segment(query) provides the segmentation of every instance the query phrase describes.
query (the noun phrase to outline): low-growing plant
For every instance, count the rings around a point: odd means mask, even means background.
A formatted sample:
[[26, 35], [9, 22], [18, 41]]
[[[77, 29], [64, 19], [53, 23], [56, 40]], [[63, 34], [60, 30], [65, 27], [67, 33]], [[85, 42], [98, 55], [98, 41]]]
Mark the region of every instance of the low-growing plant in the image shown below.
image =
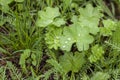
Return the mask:
[[119, 23], [120, 23], [116, 18], [116, 13], [115, 5], [117, 2], [117, 0], [113, 1], [109, 1], [105, 0], [33, 0], [35, 1], [27, 0], [0, 0], [0, 58], [0, 80], [7, 80], [9, 79], [14, 80], [111, 80], [115, 79], [116, 80], [120, 79], [119, 74], [120, 74], [119, 49], [120, 51], [119, 38], [119, 28], [120, 30]]

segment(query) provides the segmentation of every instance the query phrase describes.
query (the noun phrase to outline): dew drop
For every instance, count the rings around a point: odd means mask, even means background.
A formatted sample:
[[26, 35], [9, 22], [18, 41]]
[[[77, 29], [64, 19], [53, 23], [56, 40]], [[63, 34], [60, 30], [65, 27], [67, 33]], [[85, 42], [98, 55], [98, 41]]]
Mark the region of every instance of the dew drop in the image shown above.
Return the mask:
[[56, 35], [56, 39], [59, 39], [58, 35], [57, 37]]
[[65, 48], [65, 46], [61, 46], [64, 48]]
[[68, 38], [68, 40], [71, 40], [71, 38]]
[[77, 35], [80, 36], [80, 34]]
[[66, 40], [65, 43], [68, 43]]

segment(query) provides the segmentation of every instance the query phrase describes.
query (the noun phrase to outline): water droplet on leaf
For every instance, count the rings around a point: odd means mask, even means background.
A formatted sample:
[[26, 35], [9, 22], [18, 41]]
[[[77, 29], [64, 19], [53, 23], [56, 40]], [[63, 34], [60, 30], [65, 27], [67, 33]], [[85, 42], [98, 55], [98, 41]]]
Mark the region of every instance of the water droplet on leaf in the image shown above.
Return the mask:
[[65, 43], [68, 43], [66, 40]]
[[68, 38], [68, 40], [71, 40], [71, 38]]
[[65, 46], [62, 47], [65, 48]]
[[57, 37], [56, 35], [56, 39], [59, 39], [58, 35]]

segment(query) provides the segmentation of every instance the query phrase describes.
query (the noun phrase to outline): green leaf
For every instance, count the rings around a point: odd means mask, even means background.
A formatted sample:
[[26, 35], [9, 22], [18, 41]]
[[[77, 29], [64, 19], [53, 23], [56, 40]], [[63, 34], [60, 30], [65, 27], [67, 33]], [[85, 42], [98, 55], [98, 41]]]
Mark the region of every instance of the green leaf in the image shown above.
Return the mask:
[[81, 78], [83, 80], [90, 80], [88, 75], [85, 73], [84, 72]]
[[76, 52], [75, 55], [72, 55], [72, 53], [66, 53], [65, 55], [61, 56], [59, 62], [60, 60], [60, 65], [61, 65], [64, 72], [65, 73], [69, 73], [67, 72], [72, 71], [74, 74], [74, 72], [78, 72], [81, 68], [85, 62], [84, 55], [83, 53]]
[[91, 44], [94, 40], [93, 36], [90, 35], [90, 33], [94, 34], [94, 35], [98, 34], [96, 33], [99, 32], [98, 23], [99, 25], [99, 19], [104, 15], [99, 12], [101, 11], [99, 7], [95, 7], [95, 8], [90, 4], [89, 4], [84, 8], [80, 8], [80, 15], [79, 17], [75, 16], [73, 16], [71, 21], [74, 23], [68, 27], [65, 27], [63, 33], [63, 35], [60, 40], [61, 46], [60, 46], [62, 50], [70, 51], [71, 49], [72, 44], [75, 43], [76, 43], [77, 47], [79, 51], [88, 50], [89, 48], [89, 44]]
[[36, 59], [36, 55], [32, 53], [31, 57], [32, 59], [32, 63], [35, 67], [37, 63]]
[[50, 69], [43, 74], [45, 75], [41, 75], [39, 76], [41, 80], [41, 78], [42, 76], [43, 80], [49, 80], [49, 78], [51, 75], [55, 70], [51, 69]]
[[21, 66], [24, 72], [27, 72], [26, 65], [26, 60], [30, 55], [31, 50], [29, 49], [25, 49], [27, 50], [24, 50], [23, 54], [21, 54], [20, 58], [19, 63]]
[[32, 76], [35, 77], [37, 76], [32, 66], [30, 67], [32, 74]]
[[0, 53], [4, 53], [5, 54], [9, 52], [7, 51], [1, 47], [0, 48]]
[[63, 36], [60, 37], [60, 46], [62, 50], [70, 51], [71, 49], [72, 44], [75, 42], [74, 38], [73, 37], [73, 33], [75, 32], [72, 32], [72, 28], [65, 27], [63, 31]]
[[96, 72], [90, 80], [108, 80], [110, 77], [111, 76], [107, 73], [100, 72]]
[[109, 19], [107, 20], [103, 20], [103, 23], [104, 27], [101, 27], [100, 30], [101, 35], [106, 36], [111, 36], [113, 31], [115, 30], [116, 26], [116, 22], [113, 21]]
[[60, 38], [62, 31], [62, 29], [60, 28], [54, 28], [54, 29], [50, 31], [47, 33], [45, 38], [46, 42], [46, 43], [51, 50], [53, 48], [57, 50], [60, 45]]
[[66, 53], [65, 55], [61, 56], [60, 57], [59, 62], [60, 60], [60, 65], [61, 65], [64, 73], [66, 74], [70, 71], [72, 70], [72, 63], [71, 65], [72, 57], [71, 59], [72, 55], [69, 55], [72, 53]]
[[23, 2], [25, 0], [15, 0], [13, 1], [19, 2]]
[[64, 12], [71, 6], [72, 0], [62, 0], [63, 2], [63, 10]]
[[99, 33], [99, 28], [98, 27], [100, 18], [104, 15], [101, 13], [101, 11], [100, 7], [94, 7], [90, 4], [88, 4], [88, 6], [87, 4], [85, 8], [81, 8], [79, 9], [80, 15], [79, 17], [80, 25], [84, 27], [88, 27], [89, 28], [89, 32], [93, 34], [97, 34], [98, 31]]
[[3, 6], [4, 5], [8, 5], [9, 4], [14, 0], [0, 0], [0, 4]]
[[116, 29], [113, 33], [110, 40], [106, 43], [112, 47], [112, 48], [117, 50], [120, 51], [120, 36], [119, 38], [120, 34], [120, 25], [119, 27], [120, 23], [119, 20], [116, 24]]
[[0, 69], [0, 80], [7, 80], [6, 71], [6, 66], [1, 66]]
[[53, 59], [50, 59], [46, 61], [51, 64], [51, 65], [55, 67], [53, 68], [62, 74], [60, 75], [65, 75], [70, 71], [72, 71], [74, 73], [79, 71], [85, 62], [84, 55], [85, 54], [76, 52], [74, 56], [72, 53], [66, 53], [62, 56], [60, 56], [59, 61], [59, 63], [57, 60]]
[[55, 20], [52, 24], [56, 26], [60, 27], [60, 26], [65, 24], [65, 22], [63, 18], [59, 18]]
[[10, 8], [8, 4], [11, 4], [9, 3], [13, 2], [13, 0], [0, 0], [0, 5], [2, 5], [2, 6], [1, 10], [6, 13], [10, 10]]
[[96, 62], [102, 58], [104, 53], [104, 51], [102, 47], [98, 45], [96, 45], [92, 47], [92, 53], [89, 58], [89, 59], [91, 63]]
[[74, 56], [73, 57], [73, 62], [71, 62], [72, 64], [72, 71], [74, 72], [78, 72], [82, 67], [85, 62], [84, 54], [82, 53], [76, 52]]
[[38, 14], [38, 18], [36, 22], [36, 25], [39, 27], [45, 27], [52, 23], [54, 20], [54, 18], [58, 17], [59, 15], [60, 17], [60, 13], [58, 8], [56, 7], [54, 8], [48, 7], [44, 10], [46, 11], [39, 11]]
[[77, 47], [79, 51], [88, 50], [89, 48], [89, 44], [93, 42], [94, 38], [89, 34], [89, 31], [87, 27], [80, 27], [82, 26], [78, 23], [74, 24], [68, 27], [65, 27], [63, 31], [63, 35], [60, 39], [61, 46], [60, 46], [62, 50], [70, 51], [71, 49], [72, 44], [75, 43], [76, 43]]
[[47, 63], [51, 64], [55, 69], [56, 71], [57, 69], [57, 71], [62, 73], [63, 71], [62, 72], [62, 67], [57, 61], [53, 59], [49, 59], [48, 61], [47, 59]]

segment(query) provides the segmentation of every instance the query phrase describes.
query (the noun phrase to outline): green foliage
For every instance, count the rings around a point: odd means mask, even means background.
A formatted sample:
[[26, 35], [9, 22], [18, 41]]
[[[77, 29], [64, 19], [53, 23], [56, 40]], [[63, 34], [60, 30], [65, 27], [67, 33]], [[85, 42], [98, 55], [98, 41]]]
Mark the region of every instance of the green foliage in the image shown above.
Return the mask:
[[89, 59], [91, 63], [95, 62], [99, 60], [103, 57], [104, 51], [102, 47], [98, 45], [96, 45], [92, 47], [91, 52], [92, 50], [92, 55], [90, 55]]
[[10, 4], [13, 0], [0, 0], [0, 4], [2, 5], [6, 5]]
[[25, 72], [27, 72], [26, 65], [26, 59], [29, 58], [30, 54], [31, 51], [29, 49], [25, 49], [27, 50], [24, 50], [23, 54], [21, 54], [20, 60], [19, 64], [20, 64], [24, 71]]
[[120, 51], [120, 39], [119, 34], [120, 36], [120, 30], [119, 32], [120, 28], [119, 26], [120, 22], [119, 22], [117, 23], [116, 24], [116, 29], [111, 38], [108, 42], [105, 42], [109, 45], [113, 47], [112, 48], [118, 51]]
[[65, 24], [65, 22], [63, 18], [59, 18], [55, 19], [55, 20], [52, 24], [58, 27], [60, 27], [60, 26]]
[[[36, 22], [36, 25], [40, 27], [45, 27], [52, 23], [53, 22], [54, 22], [54, 18], [58, 17], [59, 15], [60, 17], [60, 13], [58, 8], [57, 7], [55, 8], [48, 7], [44, 10], [46, 11], [39, 11], [38, 14], [38, 18]], [[58, 22], [59, 22], [59, 21], [58, 20]], [[55, 23], [53, 23], [53, 24], [54, 24]]]
[[[24, 73], [27, 73], [30, 68], [27, 67], [27, 65], [30, 61], [32, 65], [37, 67], [36, 68], [36, 70], [39, 66], [39, 62], [41, 61], [42, 54], [40, 52], [36, 51], [32, 51], [29, 49], [25, 49], [27, 50], [24, 50], [20, 57], [19, 63]], [[30, 65], [30, 64], [29, 63], [29, 65]]]
[[[94, 39], [93, 38], [90, 34], [89, 36], [89, 33], [97, 34], [97, 33], [99, 30], [98, 26], [99, 18], [103, 16], [102, 15], [99, 11], [99, 9], [95, 8], [95, 10], [93, 13], [92, 9], [93, 11], [94, 9], [92, 6], [93, 5], [88, 4], [85, 9], [83, 8], [80, 9], [80, 13], [81, 13], [79, 18], [77, 19], [79, 20], [74, 19], [74, 15], [72, 19], [72, 20], [74, 24], [70, 25], [69, 27], [65, 27], [63, 30], [63, 36], [60, 37], [60, 48], [63, 50], [70, 51], [71, 49], [72, 44], [75, 43], [76, 43], [77, 47], [79, 51], [88, 50], [89, 48], [89, 44], [93, 42]], [[91, 9], [91, 13], [88, 15], [87, 13], [86, 15], [83, 13], [86, 13], [86, 10], [87, 12], [90, 7]], [[86, 21], [87, 23], [90, 25], [86, 25]], [[92, 29], [93, 25], [94, 27], [96, 28]], [[58, 43], [56, 44], [59, 44], [59, 40]], [[59, 34], [60, 36], [60, 31]], [[54, 37], [53, 39], [55, 40]], [[56, 47], [55, 48], [56, 50]]]
[[119, 6], [118, 0], [111, 0], [113, 1], [105, 0], [0, 0], [0, 58], [0, 80], [116, 80], [120, 79], [119, 75], [120, 73], [120, 41], [119, 37], [120, 33], [120, 26], [119, 28], [120, 23], [118, 19], [118, 13], [115, 12], [119, 11]]
[[36, 60], [36, 55], [35, 54], [31, 54], [32, 63], [35, 67], [37, 63]]
[[14, 0], [0, 0], [0, 5], [2, 6], [1, 10], [4, 12], [8, 12], [10, 9], [8, 5], [9, 4]]
[[[64, 73], [68, 73], [70, 71], [74, 72], [78, 72], [81, 68], [85, 62], [84, 55], [84, 53], [82, 53], [76, 52], [76, 54], [75, 52], [73, 56], [72, 53], [67, 53], [63, 56], [60, 57], [59, 61], [61, 65], [64, 70]], [[67, 60], [66, 61], [66, 59], [67, 59]]]
[[11, 62], [7, 62], [7, 69], [9, 69], [11, 78], [14, 80], [17, 79], [17, 80], [21, 80], [22, 79], [22, 75], [19, 71]]
[[[64, 28], [63, 35], [65, 36], [61, 37], [60, 43], [61, 41], [61, 49], [69, 51], [71, 50], [71, 47], [73, 43], [77, 43], [76, 44], [79, 51], [88, 50], [89, 48], [89, 44], [93, 42], [94, 40], [94, 38], [90, 35], [89, 34], [89, 33], [96, 34], [97, 34], [97, 33], [99, 30], [98, 26], [99, 22], [99, 17], [100, 19], [103, 15], [100, 13], [100, 9], [98, 7], [94, 8], [93, 7], [91, 4], [89, 4], [84, 8], [80, 8], [79, 13], [80, 11], [80, 15], [78, 19], [77, 16], [73, 16], [72, 20], [74, 24], [67, 28]], [[93, 28], [94, 26], [94, 30]]]
[[117, 24], [113, 21], [109, 19], [107, 20], [103, 20], [103, 25], [105, 26], [100, 28], [100, 33], [104, 36], [111, 36], [112, 35], [112, 31], [115, 31], [116, 25]]
[[[84, 27], [88, 27], [89, 28], [89, 32], [93, 34], [97, 34], [97, 33], [99, 30], [98, 25], [101, 17], [103, 17], [103, 14], [100, 12], [102, 11], [101, 7], [95, 7], [95, 8], [90, 4], [88, 4], [88, 6], [87, 4], [85, 8], [81, 8], [79, 9], [80, 15], [79, 22], [80, 20], [80, 25]], [[93, 28], [94, 28], [94, 29], [93, 30]]]
[[[95, 0], [93, 1], [97, 3], [95, 4], [97, 4], [101, 7], [105, 14], [106, 13], [107, 14], [106, 17], [109, 16], [109, 18], [114, 19], [115, 19], [114, 15], [115, 14], [111, 12], [115, 10], [112, 9], [111, 11], [109, 8], [103, 0]], [[113, 7], [112, 5], [111, 7]], [[112, 4], [112, 3], [111, 2], [111, 4]]]
[[11, 10], [9, 6], [9, 4], [13, 2], [13, 1], [18, 2], [23, 2], [25, 0], [0, 0], [0, 4], [2, 7], [0, 10], [1, 10], [6, 13], [10, 13], [8, 12], [11, 11]]
[[19, 2], [23, 2], [25, 0], [15, 0], [13, 1]]
[[[6, 66], [2, 67], [0, 67], [0, 79], [2, 80], [6, 80], [10, 79], [11, 76], [11, 79], [16, 80], [14, 79], [19, 80], [23, 79], [22, 76], [21, 72], [19, 72], [19, 71], [12, 63], [8, 61], [6, 64]], [[8, 75], [6, 75], [6, 72], [9, 71], [9, 78]]]
[[2, 80], [6, 80], [6, 74], [5, 76], [6, 68], [7, 67], [0, 67], [0, 79]]
[[82, 26], [78, 23], [74, 24], [69, 27], [65, 27], [63, 31], [63, 35], [60, 39], [61, 46], [60, 44], [60, 46], [62, 50], [70, 51], [71, 49], [72, 44], [75, 43], [76, 43], [77, 47], [79, 51], [88, 50], [89, 46], [89, 44], [93, 42], [94, 38], [90, 35], [89, 36], [88, 28], [84, 27], [80, 27]]
[[46, 36], [45, 41], [46, 39], [46, 44], [48, 44], [48, 46], [51, 50], [53, 48], [57, 50], [60, 45], [60, 39], [62, 31], [62, 29], [60, 28], [56, 28], [52, 30], [47, 33]]
[[98, 72], [96, 72], [90, 80], [97, 80], [95, 79], [100, 80], [108, 80], [110, 76], [109, 75], [108, 73]]
[[[67, 73], [71, 71], [73, 72], [71, 73], [77, 73], [80, 69], [81, 71], [82, 66], [84, 65], [86, 61], [85, 62], [84, 54], [82, 53], [76, 52], [75, 54], [74, 52], [74, 56], [72, 53], [65, 53], [62, 57], [61, 55], [58, 61], [57, 61], [53, 59], [50, 59], [46, 61], [53, 66], [55, 70], [59, 72], [62, 76], [66, 76]], [[73, 75], [70, 76], [73, 77]]]
[[62, 67], [56, 60], [52, 59], [46, 61], [53, 66], [54, 66], [54, 69], [57, 70], [57, 71], [62, 73], [63, 71], [62, 72]]
[[4, 53], [5, 54], [9, 53], [4, 49], [0, 47], [0, 52]]

